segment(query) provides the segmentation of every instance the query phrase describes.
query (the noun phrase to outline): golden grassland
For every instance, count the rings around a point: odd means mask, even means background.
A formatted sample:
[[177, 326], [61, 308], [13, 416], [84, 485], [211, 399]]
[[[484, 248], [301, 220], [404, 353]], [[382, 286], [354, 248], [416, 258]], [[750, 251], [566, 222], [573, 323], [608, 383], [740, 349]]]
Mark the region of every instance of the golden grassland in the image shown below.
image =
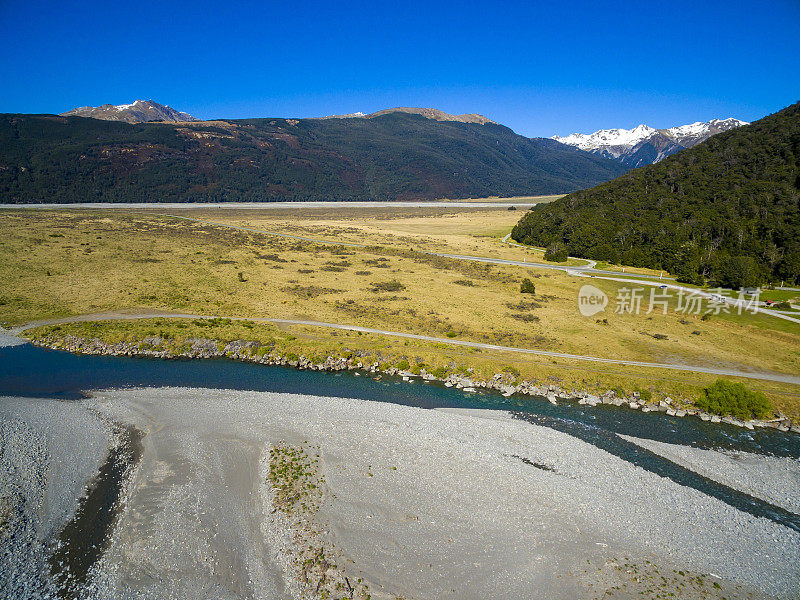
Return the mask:
[[[699, 316], [676, 313], [673, 299], [666, 314], [614, 315], [613, 301], [623, 284], [596, 279], [590, 281], [610, 296], [612, 306], [596, 318], [582, 318], [577, 309], [578, 289], [590, 280], [558, 271], [479, 263], [431, 256], [419, 250], [536, 261], [542, 254], [499, 242], [523, 213], [499, 209], [398, 208], [358, 209], [347, 207], [316, 209], [214, 210], [169, 210], [170, 214], [288, 234], [361, 244], [367, 248], [322, 245], [162, 216], [163, 210], [4, 210], [0, 215], [0, 322], [16, 325], [40, 319], [110, 311], [174, 311], [210, 315], [315, 320], [512, 346], [622, 359], [800, 373], [800, 326], [763, 315], [723, 315], [703, 321]], [[348, 350], [367, 352], [381, 363], [405, 359], [440, 367], [467, 368], [490, 375], [509, 365], [519, 370], [520, 377], [559, 382], [563, 387], [585, 389], [652, 388], [660, 394], [690, 398], [716, 378], [710, 375], [607, 365], [466, 348], [308, 327], [279, 328], [257, 324], [243, 339], [283, 340], [288, 350], [309, 356]], [[800, 390], [797, 386], [750, 380], [746, 385], [766, 391], [777, 407], [794, 416], [800, 413]], [[139, 335], [150, 323], [109, 322], [94, 330], [98, 336]], [[189, 322], [174, 335], [208, 337], [209, 329]], [[530, 276], [536, 285], [536, 295], [520, 294], [521, 278]], [[62, 326], [62, 332], [85, 331], [85, 325]]]

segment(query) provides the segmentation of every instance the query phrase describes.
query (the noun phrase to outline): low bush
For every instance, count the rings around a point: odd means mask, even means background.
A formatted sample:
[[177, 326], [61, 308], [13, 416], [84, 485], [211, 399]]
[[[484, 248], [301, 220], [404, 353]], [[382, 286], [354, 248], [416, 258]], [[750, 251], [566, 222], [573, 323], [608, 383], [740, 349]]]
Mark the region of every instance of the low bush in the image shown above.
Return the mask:
[[445, 367], [442, 366], [435, 368], [431, 373], [433, 376], [439, 379], [443, 379], [447, 377], [448, 371], [449, 370]]
[[704, 389], [704, 395], [697, 400], [696, 404], [701, 410], [718, 415], [729, 415], [742, 420], [766, 417], [770, 412], [772, 407], [763, 392], [749, 390], [741, 383], [718, 379], [715, 383]]
[[405, 287], [402, 283], [395, 279], [389, 281], [383, 282], [374, 282], [371, 284], [373, 292], [393, 292], [400, 291], [405, 289]]
[[526, 313], [510, 313], [507, 315], [512, 318], [526, 323], [539, 322], [540, 318], [534, 315]]

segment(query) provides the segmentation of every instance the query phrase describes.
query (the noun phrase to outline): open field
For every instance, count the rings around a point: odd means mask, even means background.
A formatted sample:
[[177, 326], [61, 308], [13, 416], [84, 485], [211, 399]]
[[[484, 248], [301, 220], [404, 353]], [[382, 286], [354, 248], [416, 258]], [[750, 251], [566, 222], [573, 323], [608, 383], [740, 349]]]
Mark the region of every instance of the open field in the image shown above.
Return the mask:
[[[541, 260], [541, 253], [500, 243], [522, 212], [505, 209], [421, 207], [403, 208], [389, 206], [355, 210], [330, 208], [251, 210], [171, 209], [168, 214], [362, 246], [334, 246], [231, 229], [162, 215], [158, 207], [146, 210], [3, 210], [0, 228], [0, 320], [6, 324], [19, 324], [39, 319], [111, 311], [179, 311], [210, 315], [325, 321], [487, 343], [612, 358], [794, 374], [800, 372], [800, 326], [763, 315], [719, 315], [706, 320], [677, 312], [673, 296], [664, 315], [660, 307], [646, 315], [650, 290], [645, 289], [641, 315], [614, 314], [614, 300], [625, 284], [573, 276], [565, 272], [506, 265], [492, 265], [432, 256], [419, 250], [534, 261]], [[691, 399], [715, 377], [620, 366], [610, 367], [499, 353], [304, 327], [276, 328], [257, 324], [252, 330], [237, 332], [247, 339], [294, 337], [286, 343], [310, 356], [341, 350], [361, 351], [389, 362], [406, 359], [430, 365], [498, 372], [507, 365], [519, 370], [521, 378], [557, 381], [567, 389], [653, 388], [656, 393]], [[765, 390], [776, 406], [793, 416], [800, 414], [800, 388], [787, 384], [748, 381], [748, 386]], [[577, 303], [578, 290], [588, 282], [607, 293], [611, 302], [605, 312], [589, 318], [579, 315]], [[152, 323], [131, 324], [128, 331], [118, 322], [93, 328], [95, 338], [142, 334]], [[208, 328], [186, 321], [175, 336], [210, 337]], [[536, 285], [536, 295], [520, 294], [521, 278], [530, 277]], [[86, 324], [62, 326], [61, 332], [86, 333]]]

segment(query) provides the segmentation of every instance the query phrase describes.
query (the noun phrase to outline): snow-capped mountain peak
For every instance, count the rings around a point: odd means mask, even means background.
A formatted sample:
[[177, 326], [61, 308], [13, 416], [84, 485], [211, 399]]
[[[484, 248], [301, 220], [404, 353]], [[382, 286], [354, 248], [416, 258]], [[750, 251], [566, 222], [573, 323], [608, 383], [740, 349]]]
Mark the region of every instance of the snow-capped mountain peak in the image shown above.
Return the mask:
[[632, 129], [608, 129], [600, 130], [591, 134], [586, 134], [574, 133], [566, 137], [553, 136], [553, 139], [562, 143], [578, 147], [584, 150], [593, 150], [602, 146], [634, 145], [643, 140], [651, 136], [656, 130], [644, 124], [641, 124]]
[[590, 134], [574, 133], [565, 137], [553, 136], [554, 140], [580, 149], [605, 156], [635, 167], [654, 163], [682, 149], [691, 147], [718, 133], [744, 125], [749, 123], [733, 118], [713, 119], [707, 122], [700, 122], [664, 129], [655, 129], [645, 124], [641, 124], [631, 129], [603, 129]]

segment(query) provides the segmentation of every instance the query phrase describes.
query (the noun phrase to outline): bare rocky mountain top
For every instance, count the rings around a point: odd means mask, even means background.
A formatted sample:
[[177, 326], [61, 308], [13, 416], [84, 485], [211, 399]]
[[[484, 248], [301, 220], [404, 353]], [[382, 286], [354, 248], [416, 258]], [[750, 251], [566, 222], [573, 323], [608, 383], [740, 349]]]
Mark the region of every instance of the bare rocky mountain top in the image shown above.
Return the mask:
[[473, 113], [457, 115], [450, 114], [435, 108], [396, 107], [366, 114], [360, 112], [341, 115], [334, 115], [324, 118], [364, 118], [369, 119], [397, 112], [420, 115], [431, 120], [484, 124], [490, 123], [495, 124], [496, 122], [482, 115]]
[[168, 106], [160, 104], [152, 100], [136, 100], [129, 104], [118, 105], [106, 104], [96, 107], [87, 106], [76, 108], [61, 114], [61, 116], [78, 116], [113, 121], [120, 121], [130, 123], [153, 122], [183, 122], [200, 120], [187, 113], [178, 111]]

